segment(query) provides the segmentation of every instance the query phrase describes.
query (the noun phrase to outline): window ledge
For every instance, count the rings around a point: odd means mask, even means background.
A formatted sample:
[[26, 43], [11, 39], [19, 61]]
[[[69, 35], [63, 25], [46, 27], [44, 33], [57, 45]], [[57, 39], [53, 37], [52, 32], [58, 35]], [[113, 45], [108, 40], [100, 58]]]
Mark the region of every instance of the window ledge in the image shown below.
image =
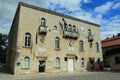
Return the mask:
[[79, 51], [82, 52], [86, 52], [83, 50]]
[[55, 68], [59, 69], [60, 67], [55, 66]]
[[21, 68], [25, 70], [32, 69], [30, 67], [28, 68], [23, 68], [25, 67]]
[[56, 48], [53, 50], [61, 50], [61, 48]]
[[40, 25], [40, 27], [49, 27], [45, 25], [44, 25]]
[[96, 51], [96, 53], [100, 53], [100, 51]]
[[23, 48], [33, 48], [30, 46], [23, 46]]
[[81, 67], [85, 67], [85, 65], [81, 65]]

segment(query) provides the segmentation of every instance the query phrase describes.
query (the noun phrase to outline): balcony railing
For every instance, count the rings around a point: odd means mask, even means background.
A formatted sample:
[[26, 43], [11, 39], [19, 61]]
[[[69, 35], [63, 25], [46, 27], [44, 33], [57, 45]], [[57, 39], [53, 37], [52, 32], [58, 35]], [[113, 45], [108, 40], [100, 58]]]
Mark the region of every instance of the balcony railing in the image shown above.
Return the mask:
[[47, 26], [40, 26], [39, 29], [39, 33], [42, 34], [46, 34], [47, 32]]
[[77, 32], [73, 32], [72, 35], [73, 38], [78, 38], [78, 33]]
[[79, 33], [75, 32], [63, 31], [63, 37], [66, 38], [72, 38], [77, 39], [78, 38], [78, 34]]
[[63, 37], [69, 37], [70, 36], [71, 32], [67, 31], [63, 31]]
[[88, 37], [88, 41], [91, 42], [94, 40], [93, 35], [89, 35]]

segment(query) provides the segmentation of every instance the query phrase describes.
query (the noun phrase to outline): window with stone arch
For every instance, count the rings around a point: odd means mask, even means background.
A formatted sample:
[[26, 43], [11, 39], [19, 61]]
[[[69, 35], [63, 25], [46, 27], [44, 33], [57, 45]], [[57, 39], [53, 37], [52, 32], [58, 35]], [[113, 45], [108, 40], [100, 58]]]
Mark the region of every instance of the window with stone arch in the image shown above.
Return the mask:
[[61, 38], [57, 37], [55, 39], [55, 49], [59, 49], [60, 47], [60, 39]]
[[99, 44], [100, 43], [96, 42], [96, 52], [99, 52]]
[[91, 29], [88, 29], [88, 35], [91, 35]]
[[60, 58], [58, 57], [56, 57], [55, 62], [55, 67], [60, 67]]
[[84, 51], [84, 44], [82, 40], [80, 42], [80, 52]]
[[30, 59], [27, 55], [26, 57], [24, 57], [23, 67], [26, 68], [30, 68]]
[[25, 45], [24, 43], [25, 47], [30, 47], [31, 45], [31, 35], [28, 31], [25, 35], [25, 43], [24, 41]]
[[77, 26], [73, 25], [72, 30], [72, 32], [76, 32], [76, 27]]
[[67, 31], [71, 32], [72, 27], [71, 24], [69, 24], [67, 30]]
[[45, 28], [46, 24], [46, 19], [45, 18], [41, 18], [41, 26], [44, 26]]
[[85, 66], [85, 59], [83, 58], [81, 58], [81, 66]]

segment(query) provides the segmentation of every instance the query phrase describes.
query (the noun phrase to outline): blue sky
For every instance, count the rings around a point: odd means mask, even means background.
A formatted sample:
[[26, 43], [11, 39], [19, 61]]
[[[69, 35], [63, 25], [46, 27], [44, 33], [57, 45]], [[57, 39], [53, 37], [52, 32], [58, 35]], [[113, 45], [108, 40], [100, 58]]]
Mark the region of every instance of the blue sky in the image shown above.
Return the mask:
[[120, 33], [120, 0], [0, 0], [0, 33], [3, 33], [8, 34], [13, 20], [18, 3], [20, 1], [24, 2], [41, 7], [52, 10], [58, 12], [62, 13], [78, 18], [92, 22], [99, 24], [100, 24], [101, 39], [105, 39], [107, 37], [111, 37], [113, 35], [117, 35], [115, 34]]

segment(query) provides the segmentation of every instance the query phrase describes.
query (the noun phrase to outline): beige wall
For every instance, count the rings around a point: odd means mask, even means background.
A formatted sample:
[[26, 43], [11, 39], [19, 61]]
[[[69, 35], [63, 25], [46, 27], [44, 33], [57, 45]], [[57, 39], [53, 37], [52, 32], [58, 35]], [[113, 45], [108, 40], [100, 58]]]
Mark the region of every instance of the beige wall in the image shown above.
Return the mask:
[[[102, 56], [100, 38], [100, 28], [97, 26], [90, 24], [77, 21], [70, 19], [65, 18], [66, 22], [69, 24], [74, 25], [79, 29], [80, 29], [80, 24], [83, 26], [84, 30], [79, 30], [79, 38], [77, 40], [73, 39], [67, 39], [62, 37], [62, 34], [59, 28], [60, 27], [59, 22], [60, 20], [61, 22], [62, 17], [47, 13], [30, 8], [25, 7], [21, 6], [20, 8], [20, 12], [19, 25], [18, 24], [19, 29], [18, 33], [19, 37], [18, 36], [17, 46], [19, 49], [20, 54], [18, 59], [17, 62], [20, 62], [20, 66], [16, 66], [15, 69], [15, 74], [19, 74], [34, 73], [38, 73], [38, 64], [39, 60], [45, 60], [46, 62], [46, 72], [67, 72], [67, 61], [64, 61], [64, 57], [73, 58], [74, 58], [74, 71], [77, 72], [82, 71], [86, 71], [87, 66], [89, 58], [90, 57], [96, 58], [95, 59], [96, 62], [99, 57], [102, 61]], [[37, 32], [40, 25], [40, 20], [43, 16], [46, 20], [47, 32], [46, 36], [45, 37], [45, 41], [42, 43], [41, 44], [40, 40], [43, 36], [40, 34], [39, 33], [38, 40], [38, 44], [35, 43], [36, 35], [36, 30]], [[26, 32], [27, 32], [31, 33], [32, 39], [32, 47], [28, 48], [25, 48], [24, 45], [24, 36]], [[88, 29], [91, 29], [92, 33], [94, 36], [93, 47], [91, 48], [89, 47], [89, 43], [87, 38], [88, 34]], [[23, 66], [23, 60], [25, 56], [31, 57], [30, 58], [30, 68], [28, 69], [24, 69]], [[60, 50], [55, 50], [55, 37], [59, 37], [60, 39]], [[55, 58], [58, 57], [60, 58], [61, 67], [59, 68], [55, 68]], [[79, 49], [79, 41], [82, 40], [83, 40], [84, 44], [84, 52], [80, 52]], [[72, 52], [68, 51], [68, 43], [71, 42], [74, 49]], [[81, 58], [85, 58], [85, 67], [81, 67], [80, 64], [80, 60]], [[96, 42], [100, 43], [99, 44], [100, 52], [96, 52]], [[54, 26], [57, 26], [58, 30], [54, 30]], [[78, 56], [78, 60], [75, 60], [75, 57]], [[76, 56], [71, 56], [73, 53]], [[41, 49], [45, 51], [40, 51]], [[69, 55], [66, 54], [71, 54]]]
[[116, 64], [115, 61], [115, 57], [120, 57], [120, 53], [112, 55], [109, 56], [110, 66], [111, 70], [120, 70], [120, 64]]
[[10, 32], [9, 31], [8, 42], [8, 46], [6, 59], [6, 63], [7, 65], [6, 66], [9, 71], [14, 74], [15, 68], [15, 64], [17, 60], [16, 61], [17, 57], [17, 54], [16, 56], [17, 52], [17, 48], [19, 48], [17, 46], [19, 34], [18, 36], [18, 30], [19, 16], [19, 7], [17, 10], [14, 18], [13, 21]]

